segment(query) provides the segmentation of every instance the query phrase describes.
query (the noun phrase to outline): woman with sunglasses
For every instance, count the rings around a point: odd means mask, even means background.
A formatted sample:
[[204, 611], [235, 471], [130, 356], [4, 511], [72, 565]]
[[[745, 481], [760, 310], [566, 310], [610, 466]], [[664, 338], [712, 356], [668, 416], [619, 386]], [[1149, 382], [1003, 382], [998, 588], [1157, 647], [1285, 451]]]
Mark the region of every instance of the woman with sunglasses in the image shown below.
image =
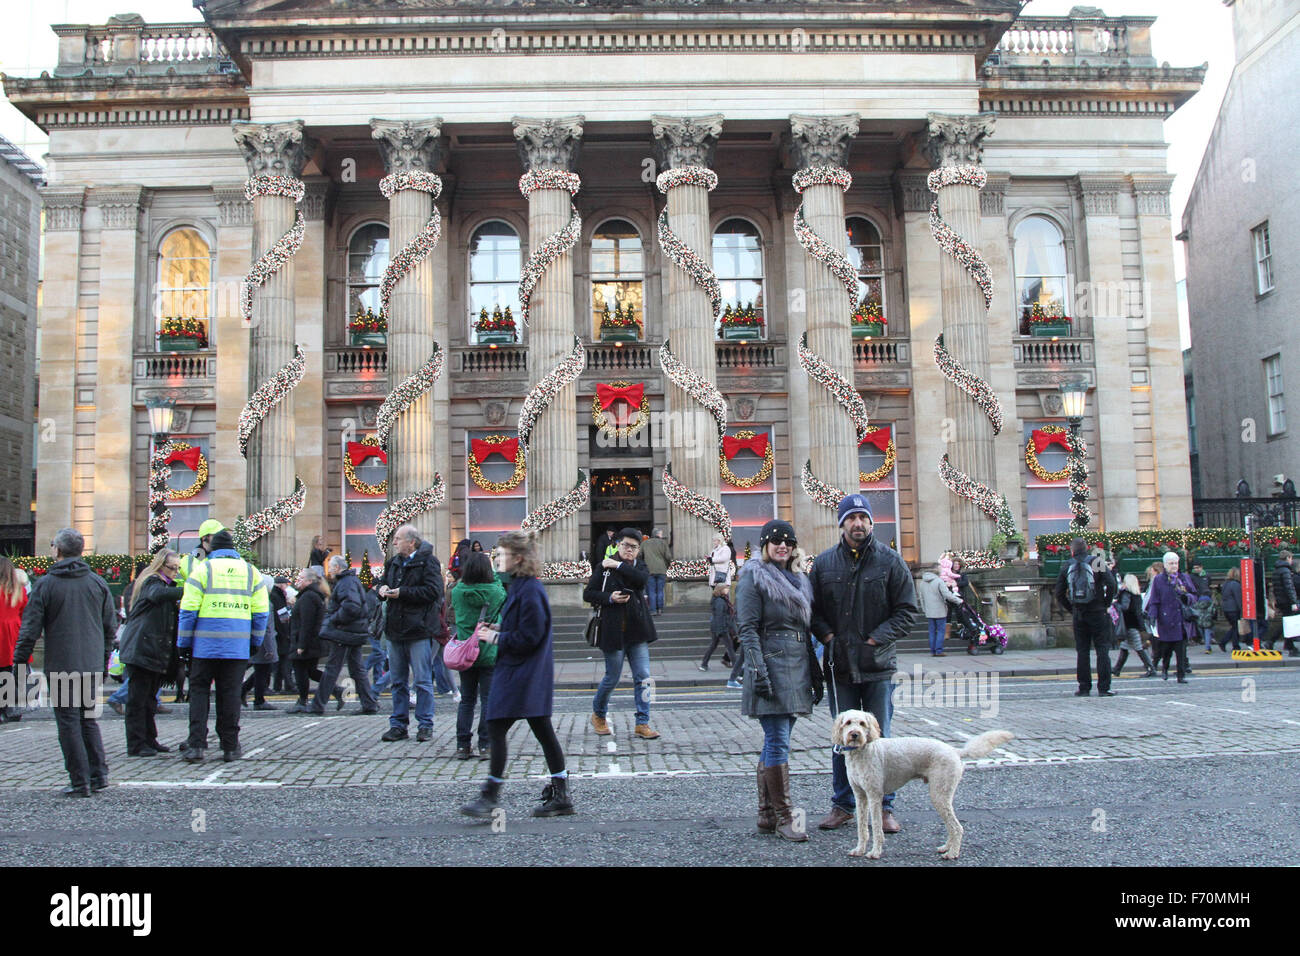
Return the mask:
[[736, 592], [740, 640], [744, 648], [745, 672], [742, 699], [742, 715], [756, 718], [763, 727], [764, 743], [757, 770], [759, 808], [757, 829], [797, 843], [807, 841], [807, 833], [793, 825], [788, 764], [791, 732], [798, 716], [809, 716], [822, 696], [822, 678], [809, 637], [813, 588], [800, 562], [794, 560], [797, 541], [792, 524], [775, 518], [764, 525], [760, 534], [760, 560], [743, 563]]
[[184, 587], [175, 583], [181, 572], [180, 555], [167, 548], [157, 553], [148, 567], [136, 580], [130, 596], [127, 619], [120, 642], [120, 658], [125, 665], [128, 678], [125, 711], [125, 727], [128, 756], [149, 757], [172, 749], [158, 741], [156, 721], [158, 691], [175, 662], [174, 658], [179, 606]]

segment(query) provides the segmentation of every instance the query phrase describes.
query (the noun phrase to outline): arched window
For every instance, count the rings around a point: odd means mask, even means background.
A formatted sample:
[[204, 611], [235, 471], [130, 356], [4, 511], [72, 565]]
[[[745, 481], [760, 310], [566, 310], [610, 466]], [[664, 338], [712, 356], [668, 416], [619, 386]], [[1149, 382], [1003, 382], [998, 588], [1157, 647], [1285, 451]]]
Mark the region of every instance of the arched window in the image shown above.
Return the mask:
[[1029, 322], [1031, 315], [1037, 320], [1069, 316], [1066, 255], [1062, 232], [1054, 222], [1044, 216], [1029, 216], [1017, 224], [1014, 235], [1014, 256], [1021, 328], [1021, 334], [1029, 334]]
[[210, 312], [211, 257], [209, 245], [195, 228], [183, 227], [170, 231], [162, 240], [159, 247], [158, 283], [158, 335], [160, 347], [164, 349], [207, 348]]
[[[485, 312], [491, 321], [499, 310], [503, 321], [508, 310], [516, 332], [508, 341], [519, 341], [519, 321], [520, 305], [518, 296], [522, 259], [522, 248], [519, 235], [510, 225], [502, 221], [494, 220], [479, 226], [472, 235], [469, 251], [469, 315], [470, 343], [480, 342], [476, 326]], [[494, 326], [499, 330], [504, 327], [499, 320]]]
[[353, 232], [348, 245], [347, 296], [348, 319], [352, 320], [358, 313], [379, 316], [381, 312], [379, 289], [380, 283], [389, 263], [389, 230], [387, 225], [380, 223], [371, 223], [360, 227]]
[[883, 243], [878, 229], [867, 219], [860, 217], [851, 217], [846, 220], [848, 257], [858, 275], [858, 306], [878, 305], [884, 311], [883, 262]]
[[593, 324], [593, 338], [601, 340], [638, 340], [644, 337], [645, 324], [643, 287], [644, 283], [644, 259], [641, 237], [635, 226], [625, 220], [615, 219], [603, 223], [593, 234], [591, 246], [591, 269]]
[[723, 300], [723, 314], [718, 335], [723, 338], [734, 337], [766, 338], [766, 321], [763, 290], [763, 261], [761, 237], [757, 228], [746, 220], [734, 218], [725, 221], [715, 230], [712, 242], [713, 267], [720, 284]]

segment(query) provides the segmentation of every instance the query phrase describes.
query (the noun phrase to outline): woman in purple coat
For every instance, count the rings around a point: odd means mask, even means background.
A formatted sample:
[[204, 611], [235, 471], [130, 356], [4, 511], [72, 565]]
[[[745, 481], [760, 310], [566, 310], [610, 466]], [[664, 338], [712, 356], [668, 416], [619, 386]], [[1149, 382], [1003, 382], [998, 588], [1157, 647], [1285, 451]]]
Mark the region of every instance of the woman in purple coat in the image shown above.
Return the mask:
[[1183, 619], [1182, 606], [1189, 606], [1199, 592], [1188, 573], [1179, 571], [1179, 556], [1173, 552], [1167, 552], [1163, 557], [1164, 573], [1157, 575], [1152, 583], [1146, 613], [1156, 624], [1156, 638], [1163, 679], [1167, 680], [1170, 655], [1177, 651], [1177, 683], [1186, 683], [1187, 663], [1186, 649], [1188, 638], [1194, 638], [1196, 622]]
[[535, 537], [521, 532], [508, 532], [499, 538], [498, 570], [511, 574], [511, 581], [498, 626], [480, 631], [480, 638], [498, 646], [492, 688], [481, 717], [488, 724], [490, 744], [489, 774], [478, 799], [462, 807], [462, 813], [475, 817], [491, 817], [497, 808], [507, 759], [506, 739], [508, 731], [518, 719], [525, 719], [543, 751], [552, 780], [542, 791], [542, 805], [533, 811], [533, 816], [544, 817], [573, 814], [574, 809], [567, 792], [567, 773], [564, 754], [552, 725], [554, 673], [551, 612], [544, 587], [536, 578], [541, 565], [535, 552]]

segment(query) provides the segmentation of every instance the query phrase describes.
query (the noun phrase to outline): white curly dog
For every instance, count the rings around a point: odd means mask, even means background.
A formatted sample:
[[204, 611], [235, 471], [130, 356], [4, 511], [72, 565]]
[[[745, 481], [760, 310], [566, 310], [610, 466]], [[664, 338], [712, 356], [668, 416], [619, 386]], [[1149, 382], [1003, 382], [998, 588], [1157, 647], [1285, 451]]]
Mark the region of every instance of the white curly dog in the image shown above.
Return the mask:
[[[960, 751], [938, 740], [918, 737], [882, 738], [878, 722], [870, 712], [847, 710], [840, 713], [833, 726], [832, 743], [844, 751], [848, 776], [857, 804], [857, 844], [848, 855], [879, 859], [882, 854], [882, 802], [884, 794], [895, 791], [911, 780], [918, 778], [929, 784], [931, 801], [947, 828], [947, 841], [937, 849], [944, 859], [956, 860], [959, 855], [964, 831], [953, 810], [953, 798], [964, 770], [962, 759], [984, 757], [1013, 738], [1013, 734], [1004, 730], [986, 732], [969, 741]], [[867, 852], [868, 818], [872, 837], [871, 852]]]

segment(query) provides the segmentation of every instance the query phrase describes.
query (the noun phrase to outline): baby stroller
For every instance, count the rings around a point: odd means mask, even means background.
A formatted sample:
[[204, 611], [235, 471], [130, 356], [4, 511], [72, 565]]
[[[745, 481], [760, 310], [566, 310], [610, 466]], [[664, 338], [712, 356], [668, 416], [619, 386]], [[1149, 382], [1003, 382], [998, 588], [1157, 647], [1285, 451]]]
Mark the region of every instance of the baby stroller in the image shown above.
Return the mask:
[[968, 654], [975, 655], [980, 647], [988, 647], [995, 656], [1004, 653], [1007, 642], [1006, 630], [996, 623], [987, 624], [969, 602], [965, 601], [953, 609], [954, 634], [958, 640], [966, 641], [968, 645]]

